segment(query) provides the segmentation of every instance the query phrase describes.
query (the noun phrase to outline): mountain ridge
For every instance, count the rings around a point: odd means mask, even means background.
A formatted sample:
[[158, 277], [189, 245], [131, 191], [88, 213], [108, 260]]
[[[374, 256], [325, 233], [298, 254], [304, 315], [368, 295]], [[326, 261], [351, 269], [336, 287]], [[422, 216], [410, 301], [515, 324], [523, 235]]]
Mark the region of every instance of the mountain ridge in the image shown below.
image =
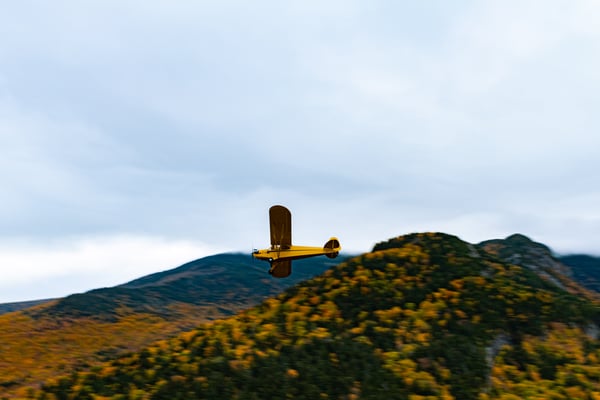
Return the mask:
[[[485, 247], [490, 251], [498, 251], [493, 248], [510, 246], [512, 250], [508, 252], [508, 257], [504, 260], [518, 264], [523, 264], [518, 248], [524, 246], [533, 246], [546, 259], [554, 259], [550, 263], [561, 263], [558, 267], [560, 273], [569, 277], [588, 289], [600, 292], [600, 257], [593, 256], [588, 254], [572, 254], [560, 255], [554, 254], [550, 248], [544, 244], [532, 240], [524, 234], [514, 233], [503, 239], [492, 239], [483, 241], [473, 246]], [[176, 270], [184, 271], [192, 267], [198, 260], [194, 260], [175, 268], [150, 274], [119, 285], [106, 288], [97, 288], [84, 293], [76, 293], [65, 297], [90, 293], [96, 291], [115, 288], [140, 288], [162, 276], [168, 276]], [[64, 298], [56, 298], [54, 299], [38, 299], [16, 302], [0, 303], [0, 315], [9, 312], [23, 310], [33, 306]], [[207, 259], [217, 256], [228, 255], [242, 255], [241, 251], [211, 255], [201, 259]], [[214, 273], [222, 272], [224, 267], [215, 267]], [[210, 270], [203, 273], [209, 276]], [[167, 279], [173, 279], [172, 275]]]
[[[297, 282], [319, 273], [336, 262], [319, 258], [297, 261], [294, 275], [289, 280], [276, 280], [266, 274], [266, 264], [257, 262], [248, 255], [240, 253], [223, 253], [191, 261], [173, 269], [155, 273], [113, 287], [96, 289], [84, 293], [74, 294], [61, 299], [48, 308], [43, 310], [43, 314], [49, 313], [71, 318], [76, 317], [85, 317], [109, 321], [114, 321], [124, 314], [141, 312], [168, 318], [173, 315], [174, 311], [171, 306], [175, 303], [209, 307], [219, 303], [219, 311], [224, 315], [230, 315], [238, 311], [249, 303], [256, 303], [266, 297], [272, 295]], [[40, 315], [36, 311], [33, 316]]]
[[14, 302], [0, 303], [0, 315], [7, 313], [21, 310], [33, 307], [42, 304], [52, 301], [57, 299], [41, 299], [37, 300], [20, 301]]
[[[497, 255], [515, 243], [492, 243], [500, 246], [488, 253], [489, 243], [480, 246], [467, 243], [454, 236], [440, 233], [420, 233], [400, 236], [377, 244], [371, 252], [352, 258], [235, 316], [215, 321], [92, 369], [46, 383], [37, 398], [69, 392], [74, 399], [101, 396], [105, 398], [229, 398], [240, 399], [285, 398], [419, 399], [434, 398], [470, 400], [528, 398], [594, 398], [600, 395], [598, 326], [600, 322], [600, 302], [565, 290], [539, 272], [548, 273], [546, 261], [528, 267], [506, 261]], [[521, 261], [530, 253], [521, 249]], [[541, 248], [532, 246], [533, 253]]]
[[0, 396], [25, 396], [21, 392], [67, 370], [87, 368], [112, 357], [137, 350], [150, 343], [193, 328], [200, 323], [232, 315], [282, 291], [286, 287], [330, 268], [335, 262], [324, 257], [297, 261], [292, 279], [278, 280], [267, 274], [268, 264], [255, 261], [249, 254], [225, 253], [192, 261], [179, 267], [136, 279], [112, 288], [102, 288], [57, 299], [28, 308], [0, 315]]

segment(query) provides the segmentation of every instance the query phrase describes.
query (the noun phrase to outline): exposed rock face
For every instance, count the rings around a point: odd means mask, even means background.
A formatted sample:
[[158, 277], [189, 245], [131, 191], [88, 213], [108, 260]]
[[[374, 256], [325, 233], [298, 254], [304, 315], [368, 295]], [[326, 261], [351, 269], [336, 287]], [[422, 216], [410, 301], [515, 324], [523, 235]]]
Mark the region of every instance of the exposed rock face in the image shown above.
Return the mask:
[[482, 251], [492, 254], [497, 257], [506, 262], [524, 267], [534, 272], [543, 279], [564, 290], [574, 294], [583, 296], [592, 299], [600, 299], [597, 293], [586, 289], [577, 283], [574, 278], [572, 269], [555, 257], [549, 247], [543, 244], [533, 241], [526, 236], [521, 234], [514, 234], [504, 239], [498, 239], [490, 240], [479, 243], [476, 247]]
[[494, 359], [498, 354], [498, 353], [503, 346], [510, 344], [510, 338], [506, 333], [502, 332], [497, 335], [494, 339], [490, 345], [485, 348], [486, 362], [490, 369], [493, 367], [493, 363]]
[[597, 324], [593, 323], [591, 323], [585, 327], [585, 334], [589, 336], [591, 338], [595, 340], [598, 340], [600, 336], [600, 328]]
[[548, 247], [540, 243], [534, 242], [526, 236], [521, 234], [514, 234], [504, 239], [498, 239], [485, 241], [479, 244], [478, 247], [490, 253], [494, 254], [503, 260], [510, 263], [526, 267], [535, 272], [543, 278], [549, 281], [567, 291], [567, 289], [563, 283], [555, 277], [556, 273], [569, 278], [572, 274], [570, 268], [566, 266], [556, 259]]
[[488, 252], [493, 253], [505, 261], [511, 263], [524, 266], [536, 272], [544, 271], [546, 272], [553, 271], [569, 277], [572, 275], [570, 268], [563, 264], [554, 257], [551, 250], [543, 244], [535, 242], [530, 239], [526, 236], [521, 234], [514, 234], [504, 239], [497, 239], [481, 242], [477, 246]]

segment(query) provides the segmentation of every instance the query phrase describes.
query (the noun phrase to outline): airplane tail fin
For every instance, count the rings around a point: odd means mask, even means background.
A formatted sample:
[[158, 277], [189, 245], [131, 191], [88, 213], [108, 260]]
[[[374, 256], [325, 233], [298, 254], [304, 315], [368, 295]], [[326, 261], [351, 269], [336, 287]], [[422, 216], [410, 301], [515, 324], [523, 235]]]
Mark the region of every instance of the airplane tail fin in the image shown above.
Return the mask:
[[332, 259], [337, 257], [341, 248], [340, 243], [338, 239], [334, 237], [331, 237], [325, 244], [323, 248], [327, 251], [325, 255], [330, 258], [332, 258]]

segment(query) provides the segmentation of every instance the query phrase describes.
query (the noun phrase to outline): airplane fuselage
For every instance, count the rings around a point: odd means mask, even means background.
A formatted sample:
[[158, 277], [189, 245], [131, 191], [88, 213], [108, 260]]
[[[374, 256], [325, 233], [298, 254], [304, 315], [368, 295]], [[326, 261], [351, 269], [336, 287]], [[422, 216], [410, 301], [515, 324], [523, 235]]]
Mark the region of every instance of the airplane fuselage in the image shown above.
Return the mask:
[[301, 259], [316, 256], [325, 255], [333, 258], [338, 255], [340, 248], [335, 248], [331, 249], [329, 248], [306, 246], [299, 246], [293, 245], [284, 249], [277, 246], [273, 246], [269, 249], [257, 250], [253, 252], [253, 256], [258, 259], [269, 261]]

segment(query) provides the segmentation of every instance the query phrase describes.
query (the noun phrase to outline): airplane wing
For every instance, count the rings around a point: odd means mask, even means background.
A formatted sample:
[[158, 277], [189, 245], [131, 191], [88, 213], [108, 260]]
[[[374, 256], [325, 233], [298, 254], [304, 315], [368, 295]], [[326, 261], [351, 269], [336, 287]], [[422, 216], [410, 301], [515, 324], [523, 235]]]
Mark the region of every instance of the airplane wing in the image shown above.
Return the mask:
[[283, 249], [287, 249], [291, 247], [291, 212], [286, 208], [276, 204], [269, 209], [271, 245], [274, 246], [279, 246]]
[[284, 278], [290, 275], [292, 271], [291, 265], [293, 261], [289, 260], [276, 260], [271, 263], [271, 268], [269, 272], [273, 276], [277, 278]]

